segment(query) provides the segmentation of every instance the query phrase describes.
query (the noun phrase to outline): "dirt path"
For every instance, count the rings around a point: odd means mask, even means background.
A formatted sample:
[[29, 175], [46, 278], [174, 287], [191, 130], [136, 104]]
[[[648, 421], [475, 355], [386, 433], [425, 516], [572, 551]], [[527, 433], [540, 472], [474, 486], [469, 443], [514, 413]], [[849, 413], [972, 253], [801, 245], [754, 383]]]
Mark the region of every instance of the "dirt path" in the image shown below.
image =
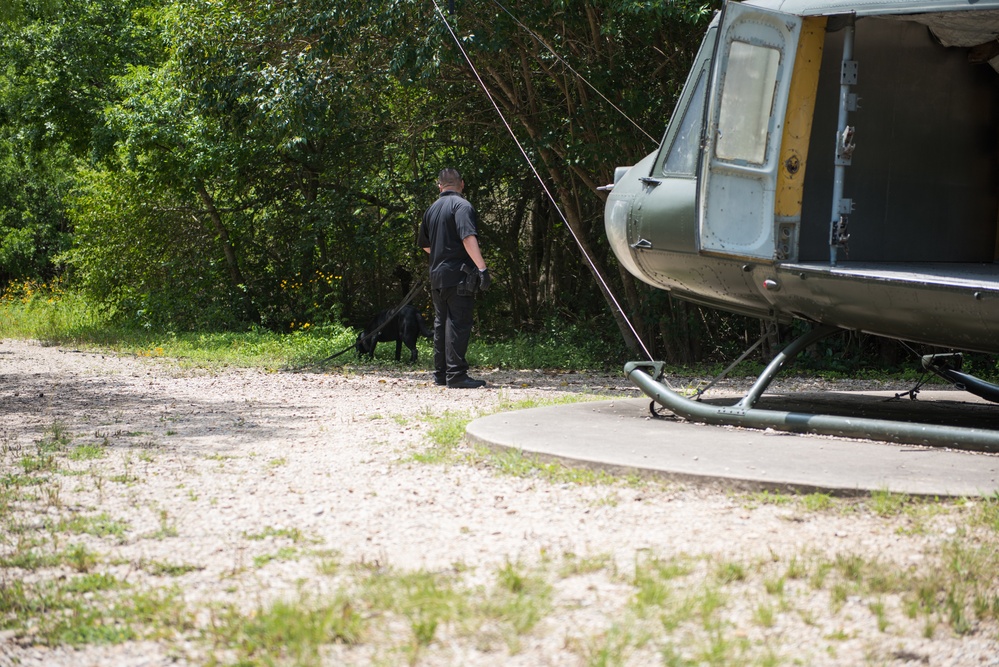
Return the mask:
[[[265, 616], [278, 599], [301, 605], [353, 595], [342, 616], [357, 614], [360, 634], [321, 646], [315, 664], [532, 665], [620, 664], [999, 665], [996, 534], [981, 503], [915, 504], [892, 498], [857, 501], [734, 495], [715, 490], [622, 481], [613, 484], [442, 444], [433, 432], [446, 414], [472, 416], [520, 401], [550, 401], [580, 392], [635, 397], [637, 392], [619, 377], [519, 372], [485, 374], [487, 390], [459, 391], [434, 387], [426, 374], [406, 371], [290, 373], [235, 369], [209, 373], [162, 359], [129, 358], [7, 340], [0, 343], [0, 432], [4, 569], [0, 570], [0, 665], [161, 665], [266, 660], [217, 631], [224, 608], [246, 620]], [[101, 573], [122, 584], [117, 595], [170, 591], [176, 623], [159, 617], [140, 623], [136, 638], [108, 643], [74, 640], [76, 648], [51, 639], [52, 615], [80, 616], [80, 607], [29, 609], [62, 582]], [[136, 619], [108, 620], [111, 594], [99, 589], [76, 596], [102, 611], [89, 626], [123, 627]], [[422, 621], [445, 586], [453, 595], [428, 625]], [[412, 594], [414, 575], [434, 577], [429, 598]], [[534, 611], [530, 622], [517, 621], [516, 611], [499, 611], [501, 599]], [[383, 599], [374, 594], [373, 576], [395, 592]], [[947, 572], [958, 551], [969, 559], [960, 571]], [[289, 664], [309, 664], [310, 659], [285, 655]]]

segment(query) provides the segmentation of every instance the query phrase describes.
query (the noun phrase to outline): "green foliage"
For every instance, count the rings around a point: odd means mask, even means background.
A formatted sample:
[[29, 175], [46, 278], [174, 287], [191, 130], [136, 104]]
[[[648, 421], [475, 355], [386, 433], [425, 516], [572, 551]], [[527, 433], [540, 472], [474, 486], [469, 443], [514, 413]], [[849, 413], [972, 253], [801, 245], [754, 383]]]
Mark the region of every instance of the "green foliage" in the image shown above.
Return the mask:
[[[6, 60], [0, 75], [0, 284], [48, 283], [60, 274], [94, 306], [92, 317], [125, 328], [174, 331], [301, 331], [303, 327], [360, 326], [378, 309], [396, 303], [414, 278], [425, 274], [425, 256], [413, 243], [419, 216], [436, 194], [432, 178], [443, 165], [459, 166], [481, 218], [480, 238], [496, 280], [478, 307], [478, 332], [487, 345], [472, 347], [482, 366], [589, 367], [617, 366], [638, 352], [631, 330], [613, 315], [575, 241], [614, 290], [654, 355], [676, 365], [732, 359], [760, 334], [759, 322], [678, 302], [621, 274], [602, 234], [603, 201], [592, 186], [608, 182], [616, 165], [631, 163], [655, 147], [716, 2], [596, 0], [460, 7], [445, 18], [418, 4], [391, 1], [270, 3], [238, 0], [42, 0], [0, 3], [0, 41]], [[803, 364], [826, 373], [852, 373], [871, 362], [898, 363], [898, 353], [865, 337], [850, 336], [805, 354]], [[488, 71], [490, 90], [561, 208], [561, 216], [530, 172], [443, 22], [446, 18], [479, 71]]]
[[[335, 321], [345, 302], [349, 310], [356, 286], [368, 282], [366, 263], [386, 277], [412, 246], [413, 225], [404, 224], [406, 207], [363, 185], [367, 178], [378, 184], [384, 177], [381, 137], [392, 132], [384, 102], [396, 89], [379, 76], [379, 61], [363, 50], [364, 42], [330, 40], [344, 28], [344, 5], [326, 11], [230, 2], [195, 2], [169, 6], [159, 17], [166, 56], [156, 67], [133, 67], [115, 80], [121, 101], [108, 107], [107, 120], [118, 139], [116, 159], [87, 173], [71, 209], [79, 231], [75, 250], [65, 258], [79, 271], [84, 288], [126, 320], [138, 319], [179, 328], [232, 327], [251, 322], [285, 332], [297, 323], [324, 324]], [[106, 225], [107, 202], [118, 203], [110, 209], [118, 224]], [[126, 259], [110, 271], [104, 268], [112, 255]], [[349, 19], [362, 34], [372, 29]]]
[[[242, 328], [251, 323], [276, 331], [341, 322], [356, 324], [398, 298], [398, 285], [425, 271], [425, 256], [412, 246], [417, 220], [434, 196], [433, 175], [444, 165], [460, 166], [482, 218], [482, 243], [498, 281], [481, 308], [481, 329], [496, 339], [522, 331], [544, 334], [546, 313], [564, 312], [568, 325], [615, 327], [568, 231], [579, 237], [601, 274], [617, 278], [598, 223], [603, 201], [589, 193], [613, 171], [655, 145], [589, 88], [574, 85], [564, 64], [538, 52], [535, 37], [518, 25], [521, 20], [652, 135], [658, 137], [710, 12], [710, 4], [589, 0], [581, 8], [558, 2], [512, 6], [513, 16], [495, 7], [449, 16], [476, 61], [492, 69], [507, 95], [506, 111], [531, 152], [541, 158], [566, 220], [545, 201], [540, 184], [524, 177], [525, 166], [439, 18], [413, 3], [306, 2], [287, 4], [236, 1], [64, 0], [0, 6], [3, 45], [10, 64], [0, 77], [0, 188], [0, 281], [46, 279], [66, 269], [106, 316], [121, 324], [163, 326], [175, 330]], [[664, 56], [656, 77], [648, 78], [649, 52]]]
[[60, 280], [47, 284], [29, 280], [22, 283], [12, 283], [0, 296], [0, 335], [8, 337], [20, 337], [40, 339], [70, 341], [78, 332], [99, 329], [104, 320], [90, 302], [80, 297], [78, 293], [64, 291]]
[[[472, 339], [468, 358], [480, 366], [506, 368], [559, 368], [594, 369], [619, 368], [627, 358], [628, 354], [622, 342], [616, 337], [593, 336], [593, 330], [598, 327], [593, 324], [558, 322], [553, 319], [548, 322], [544, 328], [537, 332], [525, 332], [520, 335], [488, 342]], [[603, 326], [614, 326], [606, 321]]]
[[[0, 284], [33, 279], [50, 280], [55, 274], [54, 257], [69, 247], [71, 236], [68, 232], [62, 195], [71, 185], [69, 172], [72, 162], [64, 146], [39, 149], [32, 154], [27, 153], [23, 144], [14, 137], [8, 128], [0, 128], [0, 175]], [[4, 84], [0, 74], [0, 88]]]
[[224, 610], [213, 627], [216, 638], [232, 648], [238, 656], [267, 664], [286, 655], [296, 665], [320, 665], [320, 648], [325, 644], [339, 641], [350, 644], [359, 640], [364, 624], [360, 611], [346, 598], [340, 597], [323, 604], [317, 604], [304, 597], [300, 602], [279, 602], [250, 616], [243, 616], [233, 609]]
[[102, 112], [115, 96], [111, 78], [122, 71], [127, 64], [146, 61], [151, 41], [144, 10], [158, 0], [52, 0], [37, 2], [7, 2], [0, 5], [0, 45], [6, 66], [0, 71], [0, 286], [12, 280], [50, 280], [59, 270], [55, 258], [69, 247], [73, 233], [66, 211], [66, 196], [74, 186], [74, 173], [78, 162], [100, 160], [112, 147]]

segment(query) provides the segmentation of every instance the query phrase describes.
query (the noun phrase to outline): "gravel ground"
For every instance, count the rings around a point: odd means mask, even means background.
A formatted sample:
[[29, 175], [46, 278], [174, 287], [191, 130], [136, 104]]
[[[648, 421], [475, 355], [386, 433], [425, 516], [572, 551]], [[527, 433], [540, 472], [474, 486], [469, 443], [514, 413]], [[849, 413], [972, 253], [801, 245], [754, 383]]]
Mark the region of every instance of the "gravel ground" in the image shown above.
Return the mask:
[[[417, 652], [402, 614], [357, 643], [325, 647], [322, 664], [521, 665], [799, 664], [804, 665], [999, 665], [999, 601], [992, 612], [980, 611], [959, 634], [948, 618], [945, 601], [934, 615], [906, 614], [906, 592], [834, 585], [836, 567], [825, 585], [813, 583], [821, 564], [855, 558], [916, 580], [935, 568], [956, 538], [993, 552], [996, 535], [973, 524], [974, 503], [919, 504], [894, 512], [873, 512], [870, 501], [837, 500], [812, 509], [802, 499], [749, 497], [716, 489], [630, 481], [582, 483], [540, 472], [518, 476], [502, 474], [488, 454], [462, 449], [443, 464], [413, 458], [433, 447], [429, 432], [446, 411], [474, 416], [520, 401], [562, 400], [578, 392], [634, 398], [640, 394], [620, 376], [536, 372], [478, 372], [490, 384], [482, 390], [449, 390], [434, 386], [426, 372], [387, 368], [291, 373], [252, 369], [192, 370], [167, 359], [125, 357], [8, 340], [0, 342], [0, 473], [10, 480], [55, 424], [70, 431], [73, 445], [95, 444], [105, 453], [98, 459], [60, 461], [61, 474], [48, 477], [49, 491], [5, 509], [0, 555], [22, 550], [24, 534], [46, 534], [53, 521], [102, 513], [128, 527], [122, 537], [70, 533], [61, 538], [99, 554], [94, 568], [128, 581], [133, 589], [177, 587], [203, 630], [213, 605], [227, 604], [251, 614], [308, 592], [323, 596], [366, 571], [448, 573], [475, 597], [485, 597], [504, 567], [544, 573], [553, 589], [542, 617], [512, 642], [497, 638], [486, 622], [470, 630], [455, 621], [440, 624], [432, 641]], [[73, 647], [41, 645], [30, 630], [0, 628], [0, 665], [148, 667], [234, 661], [239, 655], [207, 646], [196, 629], [173, 638]], [[643, 612], [636, 606], [636, 563], [652, 561], [690, 565], [672, 591], [691, 600], [713, 590], [722, 594], [721, 606], [672, 627], [662, 606]], [[7, 566], [0, 570], [0, 590], [75, 576], [66, 565], [36, 569]], [[153, 571], [149, 563], [186, 564], [185, 571], [169, 577]], [[999, 600], [994, 570], [975, 590]], [[585, 558], [602, 566], [566, 573], [565, 565]], [[274, 558], [283, 546], [297, 549], [296, 557]], [[320, 566], [332, 557], [340, 564], [335, 575]], [[806, 577], [792, 574], [795, 563], [813, 568]]]

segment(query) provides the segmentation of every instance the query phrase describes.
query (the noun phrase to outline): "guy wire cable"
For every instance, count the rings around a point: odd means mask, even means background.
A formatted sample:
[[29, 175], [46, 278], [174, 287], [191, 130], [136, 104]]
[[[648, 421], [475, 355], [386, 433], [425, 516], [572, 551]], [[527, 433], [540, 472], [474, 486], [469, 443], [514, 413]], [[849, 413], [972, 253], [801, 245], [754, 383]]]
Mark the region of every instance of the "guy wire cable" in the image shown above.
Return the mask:
[[564, 66], [575, 76], [584, 83], [594, 92], [623, 117], [627, 120], [640, 132], [651, 141], [658, 145], [658, 140], [649, 134], [621, 109], [610, 100], [603, 93], [590, 83], [588, 79], [579, 73], [536, 33], [523, 23], [502, 4], [497, 0], [492, 1], [508, 15], [519, 26], [547, 50]]
[[480, 86], [486, 94], [498, 115], [511, 136], [563, 222], [569, 231], [594, 274], [620, 314], [648, 359], [653, 362], [652, 356], [599, 270], [594, 261], [589, 255], [563, 213], [560, 207], [517, 137], [462, 45], [460, 40], [448, 22], [436, 0], [432, 0], [438, 14], [470, 67]]

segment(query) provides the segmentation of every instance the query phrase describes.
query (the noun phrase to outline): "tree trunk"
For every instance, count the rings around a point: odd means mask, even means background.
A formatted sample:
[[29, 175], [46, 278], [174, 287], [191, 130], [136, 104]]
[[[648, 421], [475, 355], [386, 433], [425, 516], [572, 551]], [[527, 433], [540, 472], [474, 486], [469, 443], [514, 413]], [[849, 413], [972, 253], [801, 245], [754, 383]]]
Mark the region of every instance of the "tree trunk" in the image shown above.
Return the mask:
[[229, 233], [223, 222], [219, 212], [212, 197], [201, 179], [195, 179], [195, 186], [214, 228], [220, 239], [230, 276], [233, 288], [242, 295], [247, 316], [254, 322], [260, 323], [260, 314], [253, 302], [247, 285], [239, 268], [235, 251], [230, 240]]

